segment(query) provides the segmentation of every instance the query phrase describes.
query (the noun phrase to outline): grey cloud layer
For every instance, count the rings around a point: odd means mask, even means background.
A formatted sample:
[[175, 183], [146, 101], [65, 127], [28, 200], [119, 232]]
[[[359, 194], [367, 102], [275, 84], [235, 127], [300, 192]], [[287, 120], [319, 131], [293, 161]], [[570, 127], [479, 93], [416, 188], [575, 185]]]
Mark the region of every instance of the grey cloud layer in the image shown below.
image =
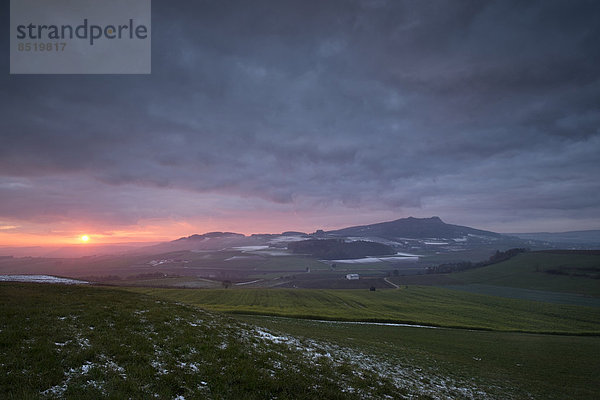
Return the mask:
[[[3, 76], [0, 160], [0, 176], [96, 181], [103, 187], [132, 185], [182, 189], [203, 193], [219, 193], [307, 207], [341, 202], [349, 206], [392, 209], [463, 204], [466, 209], [497, 210], [499, 218], [512, 211], [524, 215], [542, 210], [575, 218], [599, 218], [600, 90], [600, 7], [594, 2], [519, 2], [497, 1], [427, 2], [377, 1], [208, 2], [153, 4], [153, 76]], [[19, 214], [19, 210], [1, 206], [0, 213]]]

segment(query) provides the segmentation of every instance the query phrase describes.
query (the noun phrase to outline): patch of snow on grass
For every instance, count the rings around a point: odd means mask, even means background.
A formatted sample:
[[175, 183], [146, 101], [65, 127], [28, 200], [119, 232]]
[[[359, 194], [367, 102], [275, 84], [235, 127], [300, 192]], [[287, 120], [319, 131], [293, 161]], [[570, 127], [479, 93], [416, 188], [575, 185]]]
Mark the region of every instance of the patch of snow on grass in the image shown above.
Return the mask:
[[82, 338], [78, 337], [77, 340], [77, 344], [82, 348], [90, 348], [91, 346], [89, 339], [85, 338]]
[[104, 384], [102, 382], [98, 382], [94, 380], [90, 380], [86, 381], [87, 386], [93, 387], [94, 388], [102, 392], [103, 395], [106, 396], [106, 392], [104, 388]]
[[88, 284], [89, 282], [81, 280], [70, 279], [66, 278], [60, 278], [55, 276], [45, 275], [0, 275], [0, 282], [22, 282], [45, 283], [74, 284]]
[[419, 256], [407, 256], [395, 257], [368, 257], [356, 259], [347, 259], [331, 260], [327, 260], [327, 262], [332, 262], [344, 264], [344, 263], [349, 264], [375, 263], [390, 261], [407, 261], [414, 262], [418, 260]]
[[189, 369], [193, 372], [198, 372], [199, 370], [198, 365], [200, 364], [193, 362], [189, 363], [183, 362], [178, 362], [178, 367], [184, 369]]
[[406, 257], [422, 257], [422, 255], [407, 253], [398, 252], [394, 254], [396, 255]]
[[235, 285], [239, 286], [244, 285], [246, 285], [259, 282], [263, 279], [258, 279], [256, 280], [246, 282], [236, 283]]
[[288, 337], [284, 336], [275, 336], [268, 332], [259, 328], [255, 328], [255, 332], [262, 338], [277, 344], [284, 343], [288, 343], [290, 339]]
[[[361, 378], [365, 372], [375, 373], [383, 378], [390, 379], [397, 388], [406, 390], [419, 396], [428, 396], [433, 398], [451, 400], [456, 398], [479, 399], [491, 398], [487, 393], [469, 382], [459, 382], [447, 377], [437, 376], [434, 371], [426, 372], [410, 365], [406, 365], [370, 354], [366, 354], [351, 348], [347, 348], [324, 342], [320, 342], [310, 339], [298, 339], [290, 336], [276, 335], [263, 328], [253, 327], [251, 331], [245, 332], [244, 336], [249, 338], [254, 335], [265, 342], [288, 345], [290, 349], [299, 352], [313, 363], [320, 364], [324, 358], [334, 366], [338, 366], [348, 363], [353, 366], [353, 373]], [[348, 386], [345, 391], [352, 393], [353, 388]]]
[[265, 255], [278, 257], [281, 256], [290, 256], [295, 255], [287, 251], [282, 249], [278, 249], [280, 250], [265, 250], [255, 251], [254, 253], [258, 255]]
[[60, 385], [56, 385], [44, 391], [43, 391], [39, 393], [43, 396], [56, 396], [60, 398], [61, 398], [66, 391], [67, 389], [67, 384], [65, 383]]
[[310, 238], [311, 237], [305, 236], [279, 236], [281, 237], [276, 237], [269, 240], [269, 243], [273, 243], [273, 244], [277, 243], [294, 242], [306, 240]]
[[232, 247], [233, 250], [238, 250], [244, 252], [250, 252], [260, 250], [264, 250], [269, 248], [269, 246], [264, 246], [261, 245], [257, 246], [246, 246]]
[[243, 259], [259, 259], [259, 257], [253, 256], [233, 256], [223, 260], [226, 261], [231, 261]]
[[165, 364], [157, 360], [153, 360], [151, 363], [152, 367], [156, 370], [159, 375], [165, 375], [169, 373], [169, 372], [164, 366]]
[[369, 325], [387, 326], [408, 327], [418, 328], [435, 329], [444, 329], [444, 328], [433, 326], [413, 324], [395, 323], [372, 322], [350, 321], [341, 321], [321, 320], [317, 320], [311, 319], [310, 321], [323, 323], [336, 324], [346, 324]]
[[[82, 375], [83, 374], [87, 374], [92, 367], [93, 367], [93, 363], [86, 361], [86, 363], [80, 367]], [[71, 369], [70, 371], [72, 372], [76, 372], [75, 370]]]

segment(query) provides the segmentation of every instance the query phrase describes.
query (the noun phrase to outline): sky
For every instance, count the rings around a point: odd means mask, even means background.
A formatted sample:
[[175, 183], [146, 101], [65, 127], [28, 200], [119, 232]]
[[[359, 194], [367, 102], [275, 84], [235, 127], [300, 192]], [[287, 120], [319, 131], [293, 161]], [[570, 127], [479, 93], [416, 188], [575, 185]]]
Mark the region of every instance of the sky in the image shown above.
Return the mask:
[[[78, 242], [80, 235], [88, 234], [92, 242], [162, 241], [208, 231], [233, 231], [247, 234], [296, 230], [310, 232], [403, 218], [439, 216], [446, 222], [499, 232], [554, 232], [600, 228], [600, 4], [596, 1], [394, 1], [376, 0], [312, 1], [153, 1], [152, 5], [152, 75], [9, 75], [8, 63], [9, 42], [5, 31], [0, 44], [5, 57], [0, 70], [0, 245], [37, 245]], [[1, 2], [2, 22], [8, 27], [8, 2]]]

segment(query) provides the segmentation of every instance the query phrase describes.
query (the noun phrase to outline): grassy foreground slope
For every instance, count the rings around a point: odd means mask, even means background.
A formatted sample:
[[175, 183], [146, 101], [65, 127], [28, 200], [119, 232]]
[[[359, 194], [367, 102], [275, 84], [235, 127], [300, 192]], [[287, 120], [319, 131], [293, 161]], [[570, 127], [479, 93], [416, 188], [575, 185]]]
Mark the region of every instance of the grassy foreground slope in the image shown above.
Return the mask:
[[383, 399], [586, 399], [598, 392], [600, 338], [596, 336], [564, 336], [495, 332], [325, 323], [296, 319], [275, 319], [268, 317], [241, 317], [245, 323], [186, 305], [120, 289], [36, 284], [1, 283], [0, 288], [0, 399], [94, 399], [98, 398], [135, 399], [313, 399]]
[[161, 298], [185, 303], [216, 311], [243, 314], [255, 314], [320, 319], [363, 321], [382, 321], [489, 330], [579, 334], [600, 334], [600, 314], [598, 308], [527, 301], [481, 295], [433, 287], [409, 287], [396, 290], [383, 290], [372, 292], [365, 290], [308, 290], [294, 289], [196, 290], [137, 288], [132, 290]]
[[473, 385], [486, 388], [486, 392], [503, 399], [515, 398], [522, 399], [594, 399], [600, 391], [600, 382], [597, 378], [600, 374], [600, 337], [528, 334], [522, 333], [477, 331], [449, 329], [426, 329], [420, 328], [317, 321], [263, 316], [237, 316], [236, 318], [288, 334], [308, 337], [318, 340], [332, 341], [341, 346], [350, 346], [364, 353], [416, 366], [422, 370], [421, 378], [424, 383], [429, 379], [430, 371], [459, 380], [469, 380]]
[[190, 307], [120, 290], [85, 287], [31, 284], [1, 283], [0, 288], [0, 399], [92, 399], [103, 398], [126, 399], [244, 399], [287, 398], [300, 399], [407, 398], [411, 395], [429, 395], [435, 398], [471, 398], [472, 387], [450, 385], [446, 379], [434, 378], [443, 385], [421, 385], [418, 378], [400, 369], [391, 370], [369, 359], [369, 363], [357, 364], [360, 354], [316, 341], [277, 336], [264, 329]]

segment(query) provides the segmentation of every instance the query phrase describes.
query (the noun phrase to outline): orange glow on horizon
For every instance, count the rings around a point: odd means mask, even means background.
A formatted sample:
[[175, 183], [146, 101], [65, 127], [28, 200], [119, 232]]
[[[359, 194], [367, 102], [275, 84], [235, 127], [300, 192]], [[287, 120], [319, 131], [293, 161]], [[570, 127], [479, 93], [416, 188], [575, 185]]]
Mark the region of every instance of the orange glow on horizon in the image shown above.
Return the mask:
[[173, 240], [196, 233], [204, 233], [204, 231], [199, 232], [194, 225], [186, 223], [176, 223], [168, 221], [148, 221], [144, 224], [129, 226], [125, 226], [120, 229], [112, 229], [108, 227], [73, 224], [65, 223], [48, 226], [44, 224], [33, 224], [22, 226], [17, 229], [6, 229], [0, 230], [0, 247], [74, 247], [83, 245], [93, 247], [111, 244], [140, 243], [154, 243]]
[[[247, 235], [265, 233], [278, 233], [289, 231], [313, 232], [317, 229], [335, 229], [352, 225], [346, 221], [346, 215], [338, 215], [338, 221], [323, 224], [321, 215], [301, 215], [283, 213], [277, 214], [270, 211], [268, 215], [255, 213], [251, 216], [237, 215], [219, 220], [211, 218], [193, 218], [188, 220], [159, 218], [142, 220], [133, 225], [109, 226], [103, 223], [62, 221], [54, 223], [29, 223], [21, 221], [5, 221], [6, 229], [0, 229], [0, 247], [80, 247], [84, 245], [91, 248], [104, 245], [134, 243], [154, 243], [170, 241], [196, 234], [202, 234], [215, 231], [240, 233]], [[366, 215], [355, 224], [366, 223], [372, 220], [385, 220], [385, 218]], [[88, 236], [87, 242], [83, 236]]]
[[33, 224], [15, 229], [0, 230], [0, 247], [44, 247], [99, 246], [111, 244], [140, 243], [146, 242], [153, 243], [170, 241], [196, 234], [201, 234], [218, 231], [227, 232], [234, 232], [248, 235], [256, 233], [279, 233], [285, 230], [302, 230], [302, 227], [296, 227], [284, 220], [274, 219], [265, 223], [266, 219], [259, 221], [243, 219], [237, 220], [230, 219], [225, 221], [208, 221], [204, 220], [188, 221], [158, 220], [146, 220], [137, 225], [119, 227], [118, 229], [102, 226], [71, 224], [67, 223], [50, 226], [43, 224]]
[[78, 234], [74, 232], [13, 232], [0, 231], [0, 247], [31, 247], [80, 246], [82, 245], [91, 246], [132, 242], [146, 242], [150, 243], [170, 240], [174, 240], [171, 237], [160, 235], [153, 232], [137, 231], [117, 232]]

